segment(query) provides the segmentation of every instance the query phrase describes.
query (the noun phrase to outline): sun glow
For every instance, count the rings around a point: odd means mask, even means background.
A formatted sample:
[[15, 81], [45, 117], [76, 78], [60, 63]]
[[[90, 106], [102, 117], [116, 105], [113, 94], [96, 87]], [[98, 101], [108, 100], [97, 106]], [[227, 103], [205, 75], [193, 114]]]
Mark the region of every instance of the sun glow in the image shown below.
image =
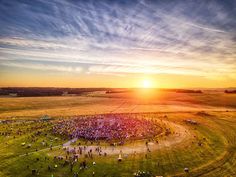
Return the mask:
[[151, 88], [152, 86], [152, 84], [150, 80], [143, 80], [142, 85], [143, 88]]

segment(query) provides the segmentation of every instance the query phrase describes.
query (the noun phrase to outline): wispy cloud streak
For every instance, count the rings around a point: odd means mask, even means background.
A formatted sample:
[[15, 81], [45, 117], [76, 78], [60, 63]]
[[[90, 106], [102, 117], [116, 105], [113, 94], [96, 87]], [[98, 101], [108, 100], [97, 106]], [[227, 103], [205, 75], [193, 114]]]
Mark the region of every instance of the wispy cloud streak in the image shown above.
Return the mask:
[[[236, 24], [235, 20], [236, 12], [236, 5], [235, 1], [172, 1], [100, 1], [55, 1], [3, 1], [0, 6], [0, 24], [2, 27], [0, 30], [0, 66], [17, 67], [32, 69], [39, 69], [52, 70], [66, 72], [77, 72], [77, 69], [73, 68], [73, 63], [77, 63], [78, 70], [86, 73], [109, 74], [147, 73], [149, 74], [170, 73], [217, 77], [220, 74], [235, 73], [236, 55]], [[57, 66], [63, 62], [69, 63], [70, 66]], [[47, 65], [47, 61], [54, 62], [55, 66]]]

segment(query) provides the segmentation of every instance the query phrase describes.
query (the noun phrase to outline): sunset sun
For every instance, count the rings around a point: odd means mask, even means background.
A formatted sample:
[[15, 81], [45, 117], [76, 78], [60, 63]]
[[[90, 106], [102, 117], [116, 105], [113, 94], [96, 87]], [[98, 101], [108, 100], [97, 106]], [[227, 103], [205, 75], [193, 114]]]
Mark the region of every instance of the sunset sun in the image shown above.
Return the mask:
[[145, 88], [151, 88], [152, 86], [152, 82], [149, 80], [146, 79], [142, 81], [142, 87]]

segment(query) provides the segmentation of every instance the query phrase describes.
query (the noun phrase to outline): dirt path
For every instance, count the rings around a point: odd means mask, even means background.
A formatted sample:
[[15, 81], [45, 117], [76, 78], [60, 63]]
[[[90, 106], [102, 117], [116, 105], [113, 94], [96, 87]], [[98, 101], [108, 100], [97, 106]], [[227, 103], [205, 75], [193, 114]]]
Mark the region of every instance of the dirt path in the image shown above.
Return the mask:
[[[121, 153], [124, 155], [124, 154], [145, 153], [149, 151], [151, 152], [162, 148], [165, 148], [173, 146], [189, 139], [191, 134], [188, 129], [181, 125], [172, 122], [166, 121], [162, 121], [166, 124], [172, 129], [175, 133], [168, 136], [159, 140], [158, 144], [153, 142], [149, 142], [147, 147], [144, 141], [137, 141], [133, 143], [127, 144], [129, 145], [119, 146], [100, 146], [102, 151], [101, 154], [107, 153], [107, 155], [117, 155]], [[76, 151], [80, 148], [77, 146], [73, 146], [70, 144], [77, 141], [76, 137], [75, 139], [70, 140], [62, 145], [63, 147], [68, 148], [71, 150], [75, 147]], [[20, 157], [32, 154], [37, 152], [46, 151], [50, 149], [51, 148], [47, 148], [36, 151], [30, 152], [26, 154], [19, 155]], [[98, 146], [90, 145], [92, 146], [86, 146], [86, 148], [85, 152], [88, 152], [91, 148], [94, 153]], [[61, 147], [61, 145], [51, 147], [54, 148]]]
[[[162, 148], [170, 147], [179, 143], [183, 141], [185, 141], [189, 139], [191, 134], [190, 133], [188, 129], [181, 125], [167, 121], [165, 121], [168, 125], [175, 133], [161, 139], [158, 143], [150, 142], [146, 146], [145, 142], [137, 142], [122, 146], [116, 146], [118, 147], [110, 146], [100, 146], [102, 151], [101, 154], [106, 153], [109, 155], [113, 155], [122, 153], [123, 154], [145, 153], [149, 151], [151, 152]], [[76, 152], [79, 148], [79, 147], [70, 145], [73, 142], [77, 139], [73, 139], [62, 145], [65, 147], [70, 149], [74, 149], [74, 147], [76, 148]], [[99, 146], [90, 145], [92, 146], [86, 146], [86, 148], [85, 152], [88, 152], [91, 148], [94, 153], [95, 149]]]
[[51, 147], [47, 148], [41, 149], [37, 151], [30, 152], [23, 154], [19, 155], [19, 157], [23, 157], [24, 156], [33, 154], [39, 152], [50, 150], [52, 148], [58, 148], [62, 146], [60, 145], [56, 145], [58, 146], [54, 146], [50, 148]]

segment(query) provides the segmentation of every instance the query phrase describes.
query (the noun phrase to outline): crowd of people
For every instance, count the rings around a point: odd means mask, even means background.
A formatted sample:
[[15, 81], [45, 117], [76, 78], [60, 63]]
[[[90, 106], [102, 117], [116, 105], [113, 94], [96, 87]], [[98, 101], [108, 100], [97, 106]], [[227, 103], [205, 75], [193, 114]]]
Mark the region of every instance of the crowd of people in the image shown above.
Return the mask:
[[89, 140], [120, 140], [122, 141], [128, 139], [137, 139], [150, 138], [155, 136], [160, 133], [161, 129], [158, 123], [154, 121], [143, 118], [136, 118], [131, 115], [119, 114], [104, 114], [106, 115], [101, 115], [81, 116], [69, 119], [66, 119], [58, 121], [53, 128], [53, 132], [57, 134], [65, 135], [72, 139], [75, 138], [83, 138]]

